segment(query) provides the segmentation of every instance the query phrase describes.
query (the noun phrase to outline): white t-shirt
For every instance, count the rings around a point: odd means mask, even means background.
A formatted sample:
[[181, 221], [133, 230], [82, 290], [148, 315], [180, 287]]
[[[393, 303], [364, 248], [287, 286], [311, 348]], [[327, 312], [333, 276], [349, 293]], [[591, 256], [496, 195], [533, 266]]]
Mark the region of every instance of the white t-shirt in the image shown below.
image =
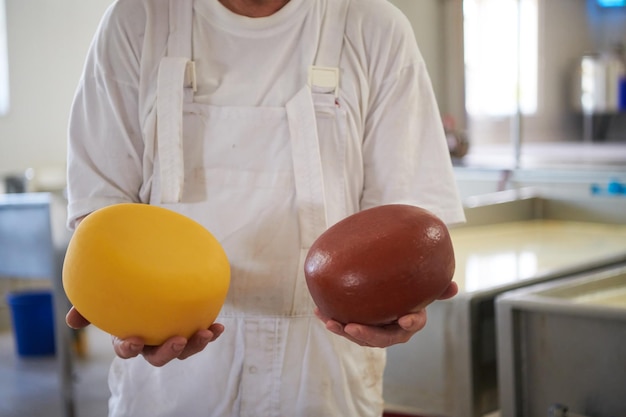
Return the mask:
[[[360, 209], [391, 202], [408, 202], [429, 209], [450, 223], [464, 221], [439, 113], [425, 64], [416, 44], [409, 21], [399, 10], [385, 0], [353, 0], [349, 9], [341, 61], [340, 99], [347, 110], [350, 137], [362, 142], [362, 155], [351, 156], [362, 159], [364, 189], [352, 191], [360, 196]], [[153, 155], [146, 153], [146, 123], [154, 105], [158, 64], [165, 51], [168, 33], [167, 0], [120, 0], [109, 9], [94, 40], [75, 99], [70, 125], [68, 162], [69, 224], [73, 226], [75, 219], [105, 205], [131, 201], [147, 201], [151, 172], [145, 168]], [[194, 7], [193, 53], [198, 75], [198, 91], [194, 99], [198, 102], [217, 105], [282, 106], [306, 83], [307, 71], [315, 56], [325, 1], [292, 0], [276, 14], [265, 18], [249, 18], [233, 14], [215, 0], [197, 0]]]

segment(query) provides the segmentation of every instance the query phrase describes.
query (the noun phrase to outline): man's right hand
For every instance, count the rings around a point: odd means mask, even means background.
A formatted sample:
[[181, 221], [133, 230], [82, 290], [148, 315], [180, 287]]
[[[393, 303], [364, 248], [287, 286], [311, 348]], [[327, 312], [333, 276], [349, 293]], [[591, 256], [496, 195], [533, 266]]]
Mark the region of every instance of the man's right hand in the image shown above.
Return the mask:
[[[141, 337], [131, 337], [121, 339], [112, 335], [112, 342], [115, 353], [120, 358], [127, 359], [142, 355], [147, 362], [157, 367], [163, 366], [174, 359], [178, 359], [183, 360], [201, 351], [211, 342], [217, 339], [224, 332], [224, 326], [218, 323], [214, 323], [207, 329], [200, 330], [193, 335], [188, 340], [184, 337], [180, 336], [175, 336], [165, 341], [162, 345], [156, 346], [145, 345]], [[66, 316], [66, 322], [70, 328], [79, 329], [87, 326], [91, 323], [85, 318], [73, 307], [72, 307]]]

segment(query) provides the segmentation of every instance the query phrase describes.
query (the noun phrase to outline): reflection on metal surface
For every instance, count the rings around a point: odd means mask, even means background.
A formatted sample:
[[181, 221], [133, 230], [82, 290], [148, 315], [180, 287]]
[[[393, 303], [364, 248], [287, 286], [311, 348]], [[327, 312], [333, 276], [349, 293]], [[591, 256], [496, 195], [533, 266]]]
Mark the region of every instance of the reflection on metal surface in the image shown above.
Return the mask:
[[456, 270], [455, 279], [461, 291], [470, 292], [498, 287], [544, 275], [560, 269], [578, 265], [583, 266], [587, 263], [618, 256], [626, 252], [626, 225], [616, 225], [556, 220], [536, 219], [532, 220], [464, 228], [452, 229], [451, 234], [455, 248], [456, 262]]
[[486, 256], [475, 254], [471, 254], [467, 257], [465, 265], [465, 290], [469, 292], [486, 287], [495, 287], [502, 284], [518, 281], [526, 277], [531, 277], [537, 274], [538, 262], [536, 253], [524, 251], [520, 252], [510, 251], [511, 252], [496, 253]]
[[611, 307], [626, 308], [626, 286], [623, 288], [615, 289], [582, 295], [573, 299], [569, 300], [574, 303]]

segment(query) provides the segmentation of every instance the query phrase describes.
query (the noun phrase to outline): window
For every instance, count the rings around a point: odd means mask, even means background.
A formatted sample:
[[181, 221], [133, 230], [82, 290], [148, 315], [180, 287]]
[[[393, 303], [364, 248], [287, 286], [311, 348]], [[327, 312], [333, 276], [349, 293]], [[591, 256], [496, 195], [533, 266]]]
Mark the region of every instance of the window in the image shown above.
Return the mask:
[[538, 38], [538, 11], [537, 0], [464, 0], [464, 29], [466, 89], [466, 109], [470, 117], [504, 117], [516, 114], [519, 108], [523, 114], [534, 114], [537, 110]]
[[0, 116], [6, 114], [9, 108], [9, 85], [8, 62], [7, 33], [6, 30], [6, 12], [4, 0], [0, 0]]

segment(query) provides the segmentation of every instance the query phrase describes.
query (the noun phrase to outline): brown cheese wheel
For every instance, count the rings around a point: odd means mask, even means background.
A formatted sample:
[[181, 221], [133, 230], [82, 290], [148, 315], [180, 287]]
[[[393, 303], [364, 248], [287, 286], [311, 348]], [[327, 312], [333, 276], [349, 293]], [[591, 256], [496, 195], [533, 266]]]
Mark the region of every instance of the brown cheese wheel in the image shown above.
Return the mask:
[[348, 217], [329, 228], [312, 245], [305, 260], [304, 271], [307, 284], [312, 297], [322, 313], [342, 323], [358, 323], [372, 325], [383, 325], [393, 322], [403, 315], [423, 308], [438, 298], [447, 288], [452, 280], [455, 268], [454, 250], [447, 227], [438, 217], [425, 209], [410, 205], [390, 204], [365, 210]]

